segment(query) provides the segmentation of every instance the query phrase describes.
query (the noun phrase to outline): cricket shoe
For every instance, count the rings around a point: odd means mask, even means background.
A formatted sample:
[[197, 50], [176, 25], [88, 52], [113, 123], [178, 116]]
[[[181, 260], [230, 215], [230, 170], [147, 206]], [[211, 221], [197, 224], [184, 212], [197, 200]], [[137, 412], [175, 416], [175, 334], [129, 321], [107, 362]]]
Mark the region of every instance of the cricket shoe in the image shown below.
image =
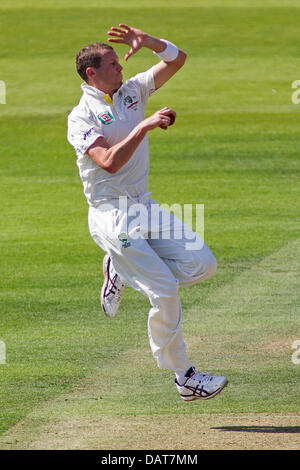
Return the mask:
[[122, 280], [115, 270], [112, 264], [111, 259], [108, 255], [105, 255], [103, 261], [103, 266], [104, 282], [101, 291], [100, 299], [102, 308], [104, 312], [108, 317], [112, 317], [116, 315], [118, 309], [120, 304], [122, 293], [125, 289], [126, 285]]
[[221, 392], [228, 382], [227, 378], [223, 376], [211, 376], [204, 373], [199, 372], [192, 366], [187, 372], [183, 384], [179, 384], [179, 383], [175, 378], [175, 383], [179, 393], [182, 399], [186, 401], [192, 401], [198, 399], [206, 400], [210, 399], [214, 397]]

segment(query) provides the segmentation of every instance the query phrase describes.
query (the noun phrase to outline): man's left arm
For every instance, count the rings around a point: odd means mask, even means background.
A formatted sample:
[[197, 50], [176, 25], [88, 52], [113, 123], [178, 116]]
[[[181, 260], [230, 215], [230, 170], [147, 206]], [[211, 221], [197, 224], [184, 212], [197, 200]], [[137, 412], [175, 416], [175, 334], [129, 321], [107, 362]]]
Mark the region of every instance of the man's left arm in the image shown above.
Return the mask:
[[148, 48], [158, 55], [162, 55], [163, 59], [153, 67], [155, 87], [157, 89], [163, 85], [184, 65], [186, 58], [186, 53], [164, 40], [153, 37], [143, 31], [124, 24], [120, 24], [119, 27], [112, 27], [108, 33], [109, 37], [108, 41], [118, 43], [130, 45], [130, 50], [125, 56], [126, 61], [134, 54], [143, 47]]

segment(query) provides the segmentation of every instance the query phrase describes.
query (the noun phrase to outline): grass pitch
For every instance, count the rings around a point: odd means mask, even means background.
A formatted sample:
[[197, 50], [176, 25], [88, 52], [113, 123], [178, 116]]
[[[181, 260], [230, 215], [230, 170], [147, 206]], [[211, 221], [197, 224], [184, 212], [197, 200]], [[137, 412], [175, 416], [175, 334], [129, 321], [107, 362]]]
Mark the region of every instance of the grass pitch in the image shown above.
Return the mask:
[[[0, 77], [7, 85], [6, 105], [0, 105], [1, 199], [1, 312], [0, 339], [6, 343], [6, 364], [0, 365], [1, 421], [1, 448], [69, 448], [113, 448], [109, 426], [97, 428], [95, 420], [106, 424], [112, 416], [118, 423], [118, 441], [123, 448], [141, 448], [137, 432], [146, 423], [161, 423], [166, 418], [173, 430], [173, 417], [192, 413], [201, 425], [201, 416], [214, 418], [217, 427], [234, 425], [238, 416], [252, 416], [247, 423], [254, 426], [256, 413], [264, 417], [260, 425], [271, 426], [266, 416], [272, 414], [272, 427], [292, 430], [296, 436], [299, 407], [299, 366], [291, 362], [293, 340], [299, 339], [299, 247], [298, 238], [299, 150], [298, 107], [291, 102], [291, 83], [299, 77], [299, 48], [298, 29], [300, 10], [294, 1], [267, 1], [263, 8], [251, 1], [211, 2], [190, 2], [188, 7], [178, 0], [170, 8], [152, 0], [150, 9], [145, 1], [116, 2], [108, 10], [103, 2], [53, 1], [7, 2], [1, 2]], [[189, 54], [183, 70], [149, 100], [147, 115], [166, 104], [178, 112], [177, 124], [166, 132], [154, 131], [150, 135], [151, 168], [149, 189], [160, 203], [203, 203], [205, 207], [205, 239], [219, 261], [218, 274], [211, 280], [180, 291], [185, 315], [183, 326], [190, 355], [197, 368], [227, 374], [231, 384], [212, 402], [185, 404], [179, 400], [170, 372], [157, 369], [148, 346], [146, 329], [148, 301], [135, 292], [126, 289], [118, 316], [110, 322], [101, 314], [98, 298], [102, 279], [101, 262], [103, 255], [89, 236], [86, 219], [87, 209], [72, 150], [66, 141], [66, 117], [81, 95], [74, 65], [75, 54], [84, 44], [106, 39], [106, 30], [121, 22], [128, 23], [175, 42]], [[124, 66], [124, 75], [128, 77], [155, 64], [155, 56], [143, 49]], [[292, 439], [283, 443], [285, 433], [276, 433], [276, 444], [265, 427], [256, 446], [294, 448]], [[169, 442], [160, 441], [163, 448], [185, 448], [175, 429]], [[83, 440], [76, 430], [92, 422]], [[59, 429], [66, 438], [58, 444], [54, 429]], [[201, 448], [200, 435], [194, 434], [193, 448]], [[117, 51], [122, 59], [126, 50], [118, 45]], [[158, 446], [153, 436], [145, 446]], [[213, 441], [207, 441], [207, 448], [214, 447]]]

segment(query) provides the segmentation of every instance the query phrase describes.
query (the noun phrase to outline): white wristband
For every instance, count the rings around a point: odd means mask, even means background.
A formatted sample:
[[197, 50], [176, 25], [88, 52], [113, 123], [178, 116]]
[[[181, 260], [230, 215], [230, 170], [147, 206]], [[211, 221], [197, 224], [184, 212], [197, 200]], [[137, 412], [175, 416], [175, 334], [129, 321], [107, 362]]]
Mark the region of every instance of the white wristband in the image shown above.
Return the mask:
[[159, 53], [158, 53], [154, 51], [152, 52], [156, 55], [162, 60], [166, 62], [171, 62], [177, 58], [179, 51], [176, 45], [175, 45], [167, 40], [163, 39], [161, 39], [167, 46], [165, 50]]

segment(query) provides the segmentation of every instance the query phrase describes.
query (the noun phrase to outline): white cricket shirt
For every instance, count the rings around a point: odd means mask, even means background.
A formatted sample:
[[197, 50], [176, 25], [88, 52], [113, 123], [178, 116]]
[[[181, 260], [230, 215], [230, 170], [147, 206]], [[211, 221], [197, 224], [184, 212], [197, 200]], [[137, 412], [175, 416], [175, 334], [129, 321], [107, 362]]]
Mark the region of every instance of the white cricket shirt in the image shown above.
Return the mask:
[[68, 117], [68, 130], [67, 137], [70, 144], [74, 147], [77, 157], [77, 164], [88, 204], [95, 207], [102, 201], [121, 196], [139, 197], [147, 192], [149, 167], [149, 150], [147, 134], [130, 159], [117, 173], [111, 174], [100, 167], [86, 152], [91, 145], [102, 135], [111, 147], [128, 136], [135, 126], [145, 118], [145, 108], [148, 98], [155, 90], [153, 67], [147, 71], [139, 74], [128, 80], [114, 93], [112, 102], [105, 93], [85, 83], [81, 85], [83, 94], [78, 105], [74, 107]]

